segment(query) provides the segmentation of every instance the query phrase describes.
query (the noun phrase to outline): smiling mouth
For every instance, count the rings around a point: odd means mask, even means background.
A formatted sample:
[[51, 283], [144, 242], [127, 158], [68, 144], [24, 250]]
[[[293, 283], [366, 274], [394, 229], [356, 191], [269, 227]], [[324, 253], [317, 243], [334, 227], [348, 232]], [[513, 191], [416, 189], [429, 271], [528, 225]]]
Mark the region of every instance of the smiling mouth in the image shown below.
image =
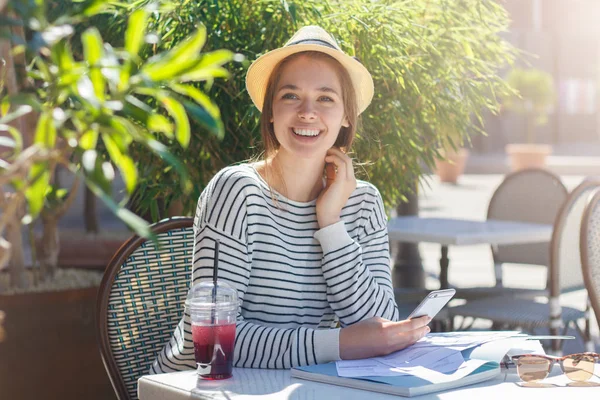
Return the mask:
[[298, 136], [309, 137], [314, 137], [318, 136], [321, 132], [321, 130], [315, 129], [300, 129], [292, 128], [293, 133]]

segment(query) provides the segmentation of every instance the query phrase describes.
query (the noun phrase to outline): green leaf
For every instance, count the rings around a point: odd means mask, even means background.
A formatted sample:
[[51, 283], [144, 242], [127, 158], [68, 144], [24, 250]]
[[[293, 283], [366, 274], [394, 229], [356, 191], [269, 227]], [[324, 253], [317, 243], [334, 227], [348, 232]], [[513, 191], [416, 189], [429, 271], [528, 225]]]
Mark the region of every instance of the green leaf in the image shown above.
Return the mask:
[[207, 128], [221, 140], [224, 136], [224, 129], [219, 109], [208, 96], [198, 89], [190, 85], [176, 84], [172, 84], [169, 88], [180, 94], [192, 98], [200, 107], [196, 106], [189, 102], [184, 101], [183, 104], [189, 114], [198, 122]]
[[187, 148], [191, 137], [189, 120], [184, 107], [181, 103], [170, 97], [162, 95], [158, 99], [173, 118], [176, 125], [176, 130], [175, 135], [177, 140], [181, 145], [182, 147]]
[[43, 207], [45, 195], [46, 195], [50, 180], [50, 174], [47, 163], [37, 163], [33, 165], [29, 174], [30, 183], [25, 192], [25, 194], [29, 207], [29, 214], [34, 218], [38, 216]]
[[224, 127], [222, 121], [219, 119], [215, 119], [209, 114], [205, 108], [201, 107], [196, 104], [186, 100], [182, 102], [187, 112], [195, 121], [204, 126], [213, 134], [220, 140], [222, 140], [224, 136]]
[[462, 44], [464, 52], [467, 57], [472, 58], [474, 57], [474, 54], [472, 48], [467, 41], [463, 41]]
[[49, 112], [43, 112], [39, 117], [34, 138], [34, 143], [48, 149], [54, 148], [56, 144], [56, 138], [57, 134], [55, 125], [51, 115]]
[[95, 95], [102, 103], [105, 98], [105, 80], [102, 74], [100, 62], [103, 56], [103, 44], [101, 36], [99, 32], [96, 28], [88, 28], [82, 35], [82, 40], [85, 58], [90, 68], [90, 78], [93, 85]]
[[143, 141], [152, 137], [152, 135], [148, 133], [138, 125], [134, 123], [126, 118], [116, 116], [110, 119], [110, 125], [116, 134], [111, 136], [113, 140], [117, 143], [121, 152], [125, 153], [129, 145], [133, 141]]
[[170, 79], [178, 75], [197, 64], [200, 51], [204, 45], [206, 40], [206, 29], [202, 24], [199, 29], [193, 34], [167, 52], [158, 56], [156, 59], [151, 59], [141, 68], [141, 73], [145, 75], [150, 79], [154, 81], [160, 81]]
[[3, 115], [7, 114], [11, 106], [23, 105], [27, 105], [37, 112], [41, 112], [42, 106], [35, 95], [31, 93], [18, 93], [13, 95], [5, 96], [0, 103], [0, 113]]
[[144, 39], [148, 17], [148, 12], [143, 8], [135, 11], [130, 17], [128, 21], [128, 26], [125, 35], [125, 49], [133, 56], [137, 56]]
[[129, 156], [122, 153], [118, 146], [109, 134], [103, 134], [102, 138], [110, 157], [120, 171], [125, 183], [128, 194], [132, 194], [137, 184], [138, 174], [135, 164]]
[[101, 13], [107, 10], [111, 6], [111, 2], [104, 0], [91, 0], [82, 11], [82, 14], [88, 17], [96, 15]]
[[202, 55], [201, 59], [197, 66], [199, 68], [204, 68], [221, 66], [226, 63], [231, 61], [234, 57], [234, 53], [228, 50], [223, 49], [210, 52]]
[[51, 56], [54, 63], [60, 68], [63, 73], [70, 70], [74, 68], [75, 63], [68, 41], [61, 41], [52, 47], [51, 52]]
[[186, 168], [179, 160], [179, 159], [169, 152], [166, 146], [159, 142], [155, 140], [149, 140], [145, 143], [149, 149], [159, 156], [169, 164], [174, 167], [179, 174], [182, 178], [182, 183], [188, 180], [188, 173]]
[[92, 181], [86, 180], [87, 185], [94, 194], [101, 199], [114, 214], [137, 234], [142, 237], [148, 238], [156, 242], [157, 238], [146, 221], [132, 212], [116, 203], [111, 197]]
[[182, 82], [197, 81], [201, 81], [213, 79], [218, 78], [226, 78], [230, 76], [229, 72], [225, 69], [221, 67], [201, 67], [203, 68], [198, 68], [187, 71], [178, 79]]
[[90, 129], [91, 130], [86, 131], [81, 137], [79, 141], [79, 145], [82, 149], [87, 150], [95, 149], [97, 144], [98, 134], [98, 132], [94, 130]]
[[160, 132], [165, 134], [169, 138], [173, 138], [173, 125], [170, 120], [162, 115], [158, 114], [153, 114], [148, 117], [147, 125], [148, 129], [153, 132]]
[[126, 116], [139, 122], [146, 125], [150, 116], [154, 111], [151, 107], [137, 98], [131, 95], [127, 95], [125, 98], [124, 109], [123, 107], [122, 113]]

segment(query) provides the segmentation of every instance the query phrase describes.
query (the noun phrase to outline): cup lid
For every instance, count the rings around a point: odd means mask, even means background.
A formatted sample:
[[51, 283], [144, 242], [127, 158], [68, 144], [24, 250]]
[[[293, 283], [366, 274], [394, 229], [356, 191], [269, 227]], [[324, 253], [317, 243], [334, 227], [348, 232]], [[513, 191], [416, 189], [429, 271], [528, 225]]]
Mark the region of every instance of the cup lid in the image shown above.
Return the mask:
[[211, 310], [211, 309], [227, 311], [228, 310], [236, 310], [239, 305], [237, 290], [224, 281], [217, 281], [216, 287], [212, 280], [203, 280], [193, 285], [189, 291], [184, 305], [190, 310]]

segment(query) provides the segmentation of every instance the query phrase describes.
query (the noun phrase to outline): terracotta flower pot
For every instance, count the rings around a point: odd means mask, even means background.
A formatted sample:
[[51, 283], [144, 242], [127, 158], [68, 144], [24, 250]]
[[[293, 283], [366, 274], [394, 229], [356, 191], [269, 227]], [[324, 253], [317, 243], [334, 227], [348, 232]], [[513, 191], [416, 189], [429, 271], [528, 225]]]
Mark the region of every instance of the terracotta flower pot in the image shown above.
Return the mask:
[[505, 149], [506, 153], [509, 155], [511, 170], [516, 171], [531, 168], [545, 168], [547, 156], [552, 153], [552, 148], [550, 145], [540, 144], [508, 144]]
[[98, 287], [50, 292], [0, 295], [0, 304], [5, 314], [4, 327], [4, 336], [0, 342], [0, 386], [3, 399], [116, 399], [102, 363], [96, 339], [96, 331], [95, 310]]
[[438, 159], [435, 160], [435, 172], [438, 176], [441, 182], [456, 183], [459, 177], [464, 171], [469, 153], [467, 149], [462, 148], [457, 151], [448, 150], [440, 152], [445, 156], [446, 160]]
[[[127, 231], [119, 232], [102, 232], [96, 235], [92, 234], [87, 234], [79, 230], [65, 229], [61, 228], [59, 233], [60, 251], [58, 257], [58, 264], [62, 267], [70, 267], [87, 268], [104, 269], [112, 257], [124, 242], [133, 234]], [[41, 251], [41, 245], [40, 238], [36, 238], [36, 242], [37, 252]]]

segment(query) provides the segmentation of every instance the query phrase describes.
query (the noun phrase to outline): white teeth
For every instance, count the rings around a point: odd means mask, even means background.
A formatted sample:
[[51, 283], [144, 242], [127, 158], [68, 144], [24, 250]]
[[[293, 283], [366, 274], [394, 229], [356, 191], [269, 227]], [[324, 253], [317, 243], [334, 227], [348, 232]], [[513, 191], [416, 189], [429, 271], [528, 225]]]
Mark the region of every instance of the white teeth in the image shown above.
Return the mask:
[[320, 132], [319, 130], [299, 129], [293, 129], [293, 132], [298, 135], [303, 136], [309, 136], [313, 137], [318, 135]]

